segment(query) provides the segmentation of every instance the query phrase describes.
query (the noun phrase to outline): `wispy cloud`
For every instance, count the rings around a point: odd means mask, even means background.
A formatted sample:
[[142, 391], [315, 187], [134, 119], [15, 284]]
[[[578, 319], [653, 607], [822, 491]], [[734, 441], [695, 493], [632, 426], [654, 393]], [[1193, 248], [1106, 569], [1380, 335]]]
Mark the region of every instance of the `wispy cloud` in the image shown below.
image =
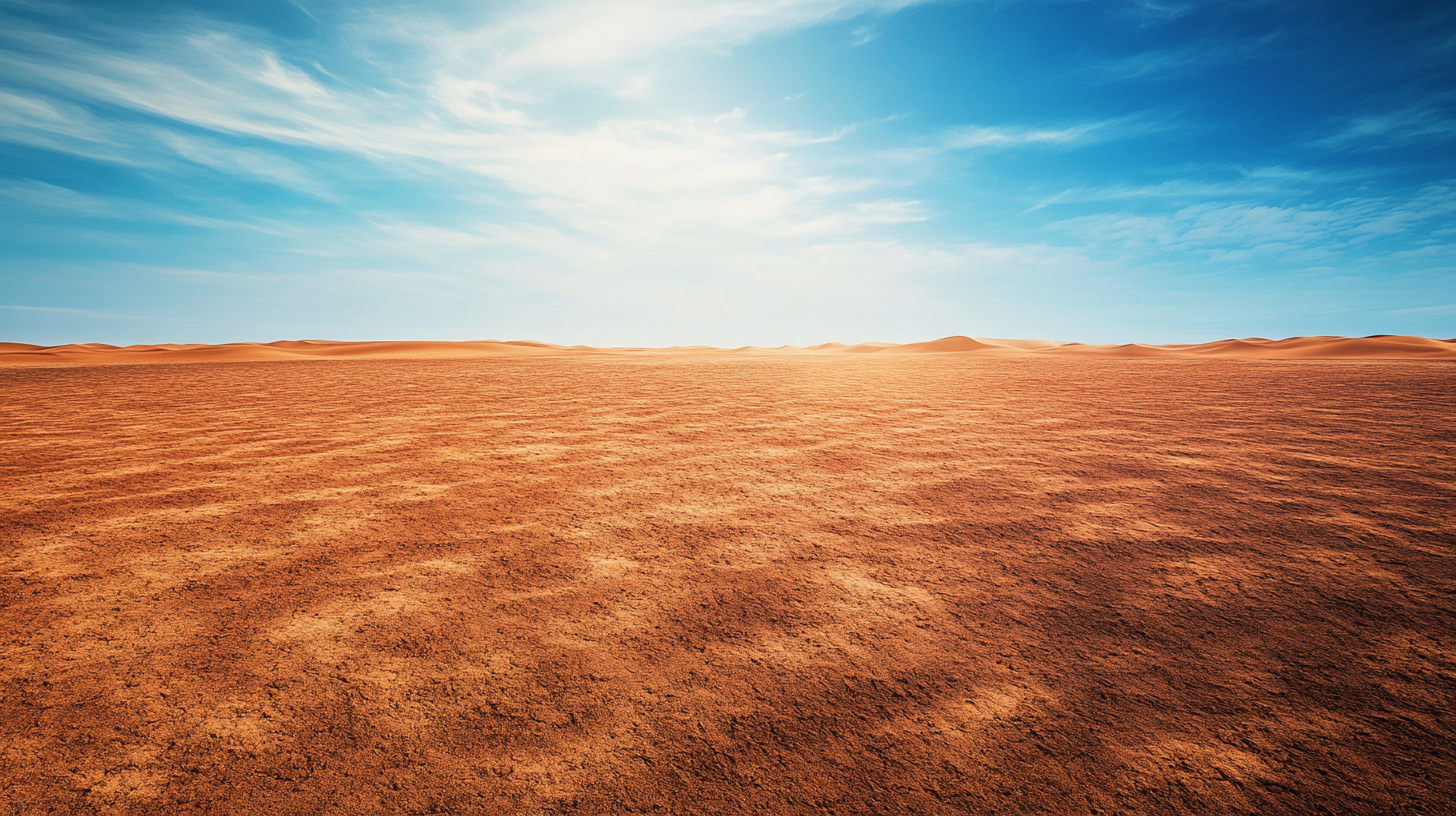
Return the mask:
[[842, 138], [848, 129], [824, 137], [753, 127], [741, 112], [665, 119], [603, 119], [583, 128], [537, 123], [511, 104], [519, 97], [491, 82], [436, 78], [423, 98], [328, 86], [257, 45], [215, 31], [147, 44], [148, 57], [106, 50], [79, 40], [51, 40], [56, 60], [6, 55], [10, 67], [35, 85], [95, 105], [123, 105], [151, 119], [100, 127], [84, 106], [47, 97], [10, 93], [4, 121], [12, 138], [105, 161], [156, 162], [158, 144], [185, 161], [325, 196], [324, 183], [278, 153], [227, 145], [217, 138], [194, 134], [198, 128], [229, 137], [354, 154], [375, 161], [425, 162], [498, 180], [525, 197], [530, 208], [582, 231], [640, 237], [692, 223], [729, 232], [752, 225], [793, 224], [825, 218], [836, 194], [860, 186], [808, 172], [784, 151]]
[[1119, 6], [1122, 13], [1145, 24], [1162, 22], [1186, 16], [1199, 10], [1201, 4], [1193, 0], [1128, 0]]
[[1084, 69], [1087, 74], [1099, 80], [1109, 82], [1123, 82], [1137, 80], [1165, 80], [1214, 67], [1258, 57], [1280, 36], [1275, 32], [1261, 37], [1230, 41], [1211, 41], [1191, 45], [1144, 52], [1092, 62]]
[[[111, 31], [104, 37], [71, 39], [44, 32], [46, 49], [3, 56], [7, 69], [42, 91], [26, 99], [29, 132], [48, 134], [48, 146], [103, 160], [152, 160], [159, 145], [178, 159], [326, 198], [332, 197], [328, 180], [262, 145], [299, 146], [408, 167], [432, 165], [500, 183], [519, 198], [513, 213], [446, 228], [385, 216], [368, 222], [393, 253], [413, 243], [433, 255], [490, 250], [540, 258], [531, 274], [575, 264], [613, 274], [642, 274], [643, 269], [695, 269], [730, 275], [745, 265], [777, 267], [764, 253], [793, 258], [806, 240], [841, 242], [891, 226], [930, 219], [935, 212], [922, 202], [875, 196], [876, 179], [824, 171], [810, 150], [846, 138], [855, 124], [822, 136], [757, 126], [744, 111], [654, 118], [605, 117], [574, 127], [531, 112], [538, 93], [511, 73], [462, 78], [485, 50], [500, 64], [630, 62], [644, 49], [677, 47], [681, 37], [697, 37], [706, 45], [730, 43], [762, 32], [899, 7], [906, 3], [817, 2], [713, 3], [658, 8], [665, 16], [644, 27], [626, 24], [642, 15], [622, 4], [569, 16], [554, 4], [435, 43], [433, 69], [420, 77], [417, 92], [350, 86], [285, 61], [279, 54], [224, 29], [189, 29], [177, 36]], [[935, 148], [942, 151], [1076, 145], [1147, 128], [1142, 120], [1123, 118], [1053, 127], [971, 126], [944, 132]], [[124, 106], [141, 118], [131, 125], [96, 128], [86, 107], [93, 105]], [[461, 50], [463, 63], [449, 65], [451, 49]], [[590, 21], [609, 18], [612, 23], [599, 32]], [[591, 49], [571, 50], [588, 39]]]
[[163, 317], [122, 313], [104, 310], [0, 304], [0, 310], [16, 312], [24, 312], [87, 318], [112, 320], [181, 323], [194, 323], [199, 321], [181, 318]]
[[325, 200], [338, 201], [340, 197], [300, 164], [265, 150], [242, 148], [228, 145], [217, 140], [160, 129], [154, 137], [179, 157], [189, 162], [225, 173], [241, 176], [273, 184]]
[[[895, 52], [902, 26], [871, 49], [846, 53], [845, 43], [871, 40], [881, 17], [913, 4], [912, 0], [634, 0], [440, 5], [427, 9], [368, 3], [318, 13], [327, 36], [304, 44], [195, 13], [156, 12], [145, 26], [126, 15], [27, 0], [29, 10], [0, 25], [0, 139], [31, 154], [64, 154], [65, 173], [0, 185], [6, 213], [25, 215], [36, 230], [78, 239], [89, 254], [109, 240], [128, 261], [143, 257], [147, 223], [161, 236], [208, 230], [211, 257], [170, 258], [180, 287], [228, 274], [228, 247], [261, 248], [236, 266], [327, 279], [329, 294], [365, 284], [432, 291], [513, 292], [589, 310], [615, 303], [625, 315], [784, 312], [786, 323], [821, 300], [849, 313], [912, 303], [924, 311], [938, 301], [926, 281], [1032, 278], [1052, 268], [1118, 273], [1115, 252], [1135, 261], [1178, 251], [1188, 258], [1334, 256], [1433, 226], [1450, 213], [1435, 186], [1417, 202], [1371, 192], [1343, 200], [1292, 155], [1266, 154], [1264, 167], [1215, 169], [1195, 158], [1160, 178], [1130, 141], [1157, 133], [1173, 134], [1147, 153], [1162, 161], [1203, 137], [1171, 96], [1143, 107], [1144, 95], [1035, 108], [1020, 101], [919, 110], [914, 117], [872, 119], [900, 105], [838, 114], [837, 90], [808, 75], [791, 80], [813, 94], [814, 105], [779, 105], [805, 97], [792, 85], [708, 94], [683, 89], [684, 66], [714, 72], [751, 52], [743, 43], [830, 22], [844, 23], [822, 47], [869, 61]], [[1450, 119], [1437, 104], [1333, 122], [1320, 142], [1322, 156], [1450, 134]], [[1215, 45], [1148, 39], [1166, 46], [1082, 70], [1107, 80], [1149, 79], [1253, 57], [1269, 38]], [[1122, 7], [1149, 22], [1194, 13], [1189, 3], [1143, 2]], [[1050, 191], [1031, 209], [1082, 215], [1037, 233], [1047, 215], [1015, 221], [1030, 191]], [[993, 240], [977, 219], [981, 205], [1004, 211]], [[1422, 264], [1440, 253], [1405, 241], [1403, 259]], [[100, 163], [112, 166], [94, 187], [76, 180]], [[1078, 162], [1075, 150], [1096, 146], [1096, 162]]]
[[515, 70], [548, 69], [555, 73], [565, 67], [611, 66], [640, 61], [654, 53], [677, 48], [719, 48], [743, 43], [760, 35], [799, 29], [830, 21], [848, 19], [868, 13], [887, 14], [926, 0], [701, 0], [689, 4], [667, 0], [608, 0], [587, 4], [550, 0], [532, 5], [528, 11], [490, 22], [453, 40], [462, 51], [488, 53], [503, 66]]
[[101, 313], [91, 310], [68, 308], [45, 307], [0, 304], [0, 309], [16, 311], [25, 311], [83, 315], [96, 315]]
[[1282, 186], [1265, 181], [1245, 181], [1223, 182], [1186, 179], [1173, 179], [1156, 184], [1136, 186], [1119, 185], [1103, 187], [1082, 186], [1068, 189], [1039, 201], [1025, 212], [1031, 212], [1055, 205], [1154, 199], [1186, 200], [1190, 199], [1242, 197], [1280, 192]]
[[[200, 215], [184, 208], [163, 206], [144, 200], [121, 196], [88, 194], [39, 181], [0, 181], [0, 202], [10, 202], [32, 213], [43, 213], [56, 218], [74, 217], [135, 223], [170, 224], [210, 229], [241, 230], [278, 236], [297, 233], [297, 229], [277, 221], [250, 216], [233, 219], [220, 218], [215, 215]], [[214, 209], [218, 201], [206, 201]]]
[[851, 45], [856, 46], [861, 46], [873, 41], [879, 37], [879, 33], [874, 25], [865, 25], [854, 29], [851, 33]]
[[1334, 124], [1335, 132], [1313, 141], [1313, 146], [1339, 150], [1377, 150], [1411, 142], [1449, 139], [1456, 136], [1456, 116], [1450, 111], [1449, 98], [1429, 100], [1420, 104], [1388, 112], [1350, 117]]
[[1128, 116], [1047, 127], [1007, 126], [966, 126], [949, 130], [942, 134], [939, 146], [945, 150], [964, 150], [1037, 146], [1070, 146], [1130, 137], [1169, 128], [1171, 123], [1142, 116]]
[[1369, 172], [1337, 172], [1272, 165], [1260, 167], [1199, 168], [1206, 172], [1200, 177], [1181, 176], [1153, 184], [1135, 185], [1081, 186], [1067, 189], [1042, 199], [1025, 212], [1031, 212], [1053, 206], [1102, 202], [1158, 200], [1175, 202], [1214, 199], [1259, 199], [1304, 194], [1324, 186], [1342, 184], [1369, 177]]
[[864, 227], [874, 225], [887, 225], [925, 221], [932, 217], [922, 201], [883, 200], [856, 204], [852, 210], [838, 212], [793, 226], [789, 231], [793, 234], [847, 232], [858, 232]]
[[64, 152], [108, 162], [139, 165], [154, 164], [155, 160], [130, 145], [106, 123], [81, 106], [45, 96], [0, 88], [0, 138], [8, 142]]
[[1188, 206], [1170, 214], [1101, 213], [1054, 222], [1051, 227], [1077, 236], [1088, 244], [1137, 252], [1185, 251], [1199, 253], [1206, 258], [1227, 262], [1283, 256], [1295, 259], [1330, 258], [1380, 238], [1400, 235], [1428, 222], [1450, 217], [1456, 210], [1456, 188], [1437, 184], [1404, 201], [1381, 198], [1350, 198], [1322, 205], [1290, 206], [1244, 203], [1213, 203]]

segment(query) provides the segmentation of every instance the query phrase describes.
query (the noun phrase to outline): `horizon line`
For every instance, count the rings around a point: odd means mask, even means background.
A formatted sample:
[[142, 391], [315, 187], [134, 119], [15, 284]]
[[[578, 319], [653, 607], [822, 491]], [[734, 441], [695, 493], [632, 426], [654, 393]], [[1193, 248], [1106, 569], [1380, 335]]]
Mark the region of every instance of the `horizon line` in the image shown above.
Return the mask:
[[1205, 359], [1363, 359], [1456, 360], [1456, 340], [1403, 335], [1377, 334], [1358, 337], [1323, 335], [1273, 339], [1258, 337], [1230, 338], [1200, 343], [1143, 344], [1093, 344], [1032, 339], [1008, 339], [953, 335], [934, 340], [900, 344], [884, 342], [728, 347], [685, 345], [661, 347], [561, 345], [531, 340], [475, 340], [467, 341], [399, 340], [351, 341], [311, 339], [215, 344], [193, 343], [136, 344], [124, 347], [101, 343], [78, 343], [50, 346], [0, 341], [0, 367], [67, 367], [161, 363], [258, 362], [300, 360], [460, 360], [520, 357], [711, 356], [898, 357], [904, 355], [946, 355], [1010, 358], [1039, 357]]

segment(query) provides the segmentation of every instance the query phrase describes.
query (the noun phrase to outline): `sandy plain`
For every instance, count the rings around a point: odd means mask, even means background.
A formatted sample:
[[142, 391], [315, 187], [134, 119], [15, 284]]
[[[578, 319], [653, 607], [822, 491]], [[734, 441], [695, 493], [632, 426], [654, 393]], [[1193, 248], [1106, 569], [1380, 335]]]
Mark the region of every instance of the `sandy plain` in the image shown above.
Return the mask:
[[92, 343], [48, 347], [17, 343], [0, 343], [0, 368], [321, 360], [465, 360], [510, 357], [728, 357], [952, 354], [992, 358], [1063, 357], [1195, 359], [1399, 359], [1456, 360], [1456, 341], [1393, 334], [1354, 338], [1334, 336], [1230, 339], [1198, 344], [1153, 345], [1147, 344], [1098, 345], [1037, 340], [1012, 340], [955, 336], [924, 342], [901, 344], [875, 342], [854, 344], [828, 343], [813, 346], [764, 348], [751, 346], [729, 349], [702, 346], [662, 348], [601, 348], [557, 345], [531, 341], [371, 341], [357, 342], [306, 340], [259, 343], [142, 345], [123, 347]]
[[1450, 813], [1456, 806], [1456, 411], [1456, 367], [1446, 362], [874, 354], [808, 355], [498, 355], [489, 359], [343, 360], [103, 367], [7, 367], [0, 378], [0, 813], [1302, 813]]

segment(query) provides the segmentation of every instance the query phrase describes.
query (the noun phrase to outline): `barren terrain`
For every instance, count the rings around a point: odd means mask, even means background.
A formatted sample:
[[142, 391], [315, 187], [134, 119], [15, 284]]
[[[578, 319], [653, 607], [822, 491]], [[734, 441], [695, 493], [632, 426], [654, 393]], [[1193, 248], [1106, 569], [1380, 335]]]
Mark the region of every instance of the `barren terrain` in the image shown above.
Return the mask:
[[727, 349], [700, 346], [664, 348], [601, 348], [557, 345], [530, 341], [374, 341], [352, 342], [305, 340], [259, 343], [138, 345], [123, 347], [91, 343], [47, 347], [20, 343], [0, 343], [0, 367], [65, 367], [175, 363], [323, 360], [463, 360], [514, 357], [621, 357], [690, 356], [727, 357], [940, 354], [951, 353], [982, 358], [1093, 357], [1212, 359], [1397, 359], [1456, 360], [1456, 341], [1413, 336], [1378, 335], [1354, 338], [1333, 336], [1229, 339], [1199, 344], [1152, 345], [1148, 344], [1095, 345], [1037, 340], [1010, 340], [956, 336], [918, 343], [828, 343], [805, 347], [746, 347]]
[[0, 369], [0, 813], [838, 813], [1448, 813], [1456, 809], [1456, 365], [1436, 361], [1287, 361], [890, 354], [503, 356], [477, 360], [348, 360]]

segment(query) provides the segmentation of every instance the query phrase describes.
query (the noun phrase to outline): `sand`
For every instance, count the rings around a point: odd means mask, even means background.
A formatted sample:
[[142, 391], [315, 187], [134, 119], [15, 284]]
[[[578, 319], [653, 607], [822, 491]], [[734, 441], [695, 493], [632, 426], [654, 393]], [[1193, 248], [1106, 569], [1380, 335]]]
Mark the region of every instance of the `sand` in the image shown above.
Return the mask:
[[514, 344], [486, 359], [355, 360], [348, 344], [280, 344], [237, 351], [17, 350], [55, 360], [283, 354], [296, 362], [5, 369], [0, 382], [0, 813], [622, 813], [787, 814], [1452, 812], [1456, 807], [1456, 531], [1456, 378], [1449, 362], [1218, 360], [1253, 348], [1319, 356], [1335, 345], [1375, 357], [1429, 340], [1269, 342], [1130, 360], [1057, 346], [992, 352], [596, 355]]
[[850, 345], [830, 343], [806, 347], [746, 347], [731, 349], [704, 347], [640, 348], [599, 348], [555, 345], [530, 341], [378, 341], [350, 342], [309, 340], [262, 343], [114, 346], [95, 343], [47, 347], [17, 343], [0, 343], [0, 367], [61, 367], [174, 363], [247, 362], [298, 360], [475, 360], [525, 356], [580, 357], [705, 356], [709, 357], [862, 355], [959, 354], [987, 357], [1068, 356], [1256, 359], [1399, 359], [1456, 360], [1456, 341], [1407, 336], [1381, 335], [1361, 338], [1329, 337], [1299, 337], [1273, 341], [1261, 338], [1233, 339], [1194, 345], [1094, 345], [1037, 340], [1011, 340], [957, 336], [911, 344], [865, 343]]

